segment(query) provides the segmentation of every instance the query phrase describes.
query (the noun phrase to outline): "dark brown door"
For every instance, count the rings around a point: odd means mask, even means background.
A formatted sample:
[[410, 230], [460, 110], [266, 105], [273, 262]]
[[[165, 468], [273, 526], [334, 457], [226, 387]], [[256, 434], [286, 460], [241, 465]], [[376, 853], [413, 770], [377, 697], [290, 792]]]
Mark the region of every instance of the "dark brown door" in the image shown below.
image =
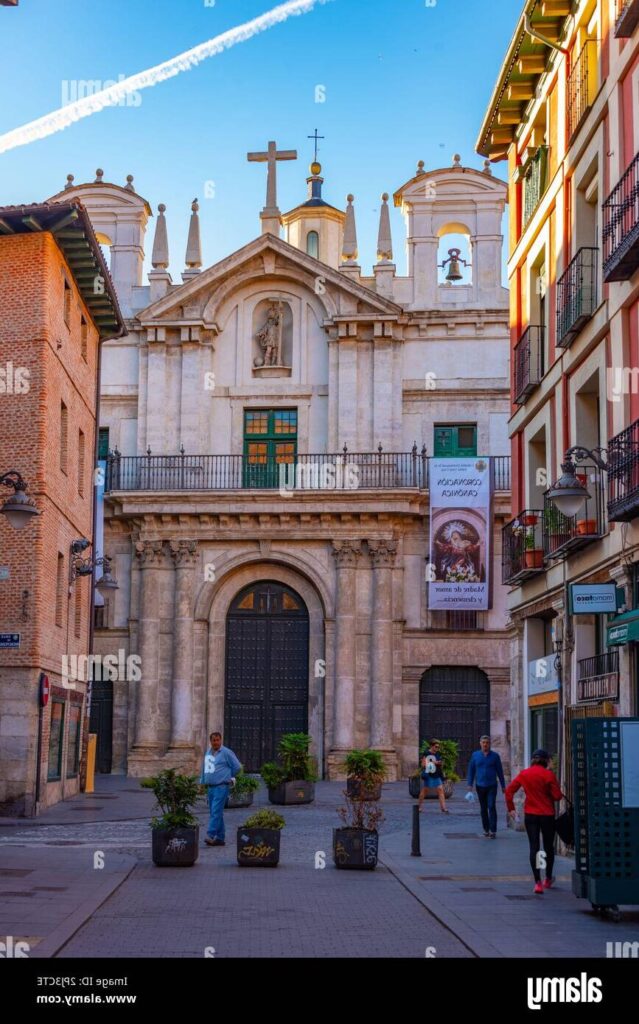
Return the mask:
[[113, 701], [113, 682], [109, 680], [93, 679], [91, 693], [90, 732], [97, 734], [96, 764], [96, 773], [111, 774], [112, 766]]
[[258, 771], [263, 762], [274, 759], [280, 737], [286, 732], [308, 732], [308, 683], [309, 627], [308, 613], [303, 601], [293, 590], [278, 583], [266, 581], [246, 587], [233, 601], [227, 617], [225, 709], [225, 744], [235, 752], [247, 771]]
[[456, 667], [445, 666], [432, 668], [425, 672], [420, 683], [420, 742], [434, 738], [456, 741], [459, 745], [457, 772], [463, 778], [466, 774], [470, 757], [473, 751], [479, 749], [479, 736], [489, 733], [490, 709], [489, 680], [484, 672], [474, 667]]

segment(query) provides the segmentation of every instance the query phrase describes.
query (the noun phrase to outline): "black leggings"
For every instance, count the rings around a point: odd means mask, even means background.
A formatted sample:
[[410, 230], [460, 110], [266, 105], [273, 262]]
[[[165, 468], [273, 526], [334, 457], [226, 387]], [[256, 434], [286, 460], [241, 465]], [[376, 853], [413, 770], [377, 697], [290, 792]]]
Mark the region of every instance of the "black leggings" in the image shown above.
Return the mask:
[[543, 839], [543, 844], [545, 855], [545, 869], [547, 878], [551, 878], [554, 864], [554, 856], [555, 820], [554, 815], [539, 815], [525, 814], [525, 827], [529, 838], [530, 856], [530, 862], [535, 881], [540, 883], [541, 879], [540, 867], [537, 858], [540, 848], [540, 834]]

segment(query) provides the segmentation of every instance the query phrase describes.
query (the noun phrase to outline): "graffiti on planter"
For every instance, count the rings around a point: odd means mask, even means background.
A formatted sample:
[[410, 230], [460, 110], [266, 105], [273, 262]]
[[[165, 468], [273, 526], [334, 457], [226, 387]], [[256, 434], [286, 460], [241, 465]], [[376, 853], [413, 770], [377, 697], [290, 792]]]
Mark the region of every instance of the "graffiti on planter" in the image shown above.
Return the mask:
[[172, 838], [167, 845], [166, 849], [166, 853], [171, 854], [175, 854], [183, 852], [187, 846], [187, 839]]

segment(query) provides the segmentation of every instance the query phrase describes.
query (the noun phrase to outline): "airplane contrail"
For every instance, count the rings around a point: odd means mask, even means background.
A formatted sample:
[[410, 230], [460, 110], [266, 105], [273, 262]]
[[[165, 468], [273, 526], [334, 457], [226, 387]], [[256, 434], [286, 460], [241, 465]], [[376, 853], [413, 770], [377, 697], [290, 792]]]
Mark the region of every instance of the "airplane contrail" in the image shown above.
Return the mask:
[[148, 88], [197, 66], [200, 62], [277, 25], [287, 20], [292, 16], [308, 13], [318, 4], [324, 4], [330, 0], [288, 0], [254, 19], [231, 29], [165, 62], [131, 76], [91, 95], [85, 97], [0, 136], [0, 154], [62, 131], [77, 121], [117, 104], [128, 94]]

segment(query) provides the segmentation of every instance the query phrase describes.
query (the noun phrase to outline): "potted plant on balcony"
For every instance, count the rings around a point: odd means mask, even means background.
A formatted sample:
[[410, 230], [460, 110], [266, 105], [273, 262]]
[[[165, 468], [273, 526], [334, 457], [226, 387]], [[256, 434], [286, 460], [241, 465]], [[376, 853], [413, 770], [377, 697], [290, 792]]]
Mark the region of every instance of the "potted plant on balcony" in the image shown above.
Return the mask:
[[521, 522], [523, 526], [528, 527], [534, 527], [538, 522], [538, 515], [532, 514], [526, 514], [521, 517]]
[[255, 793], [259, 788], [260, 782], [255, 776], [246, 774], [243, 770], [237, 774], [235, 784], [230, 791], [225, 807], [230, 809], [234, 808], [251, 806]]
[[570, 538], [570, 520], [563, 516], [555, 506], [551, 504], [543, 510], [543, 531], [549, 537], [551, 542], [550, 547], [553, 552], [563, 543]]
[[596, 535], [597, 531], [597, 523], [596, 519], [579, 519], [576, 524], [576, 531], [579, 536], [589, 536]]
[[285, 819], [276, 812], [269, 809], [263, 809], [250, 816], [237, 831], [237, 861], [240, 866], [264, 866], [275, 867], [279, 863], [281, 830], [285, 825]]
[[343, 823], [342, 827], [335, 828], [333, 832], [333, 859], [337, 869], [366, 870], [374, 870], [378, 860], [378, 828], [384, 819], [383, 812], [376, 802], [351, 797], [345, 790], [346, 805], [337, 809]]
[[344, 766], [347, 777], [347, 796], [354, 800], [373, 801], [379, 800], [381, 796], [382, 784], [386, 775], [386, 768], [381, 753], [376, 750], [367, 749], [361, 750], [356, 749], [349, 752], [344, 762]]
[[302, 804], [310, 803], [314, 800], [316, 775], [312, 759], [309, 753], [311, 737], [303, 733], [287, 733], [282, 736], [278, 746], [278, 762], [266, 762], [261, 769], [261, 775], [267, 787], [270, 802], [277, 805]]
[[167, 769], [155, 776], [142, 779], [140, 785], [152, 791], [162, 813], [161, 817], [154, 817], [151, 822], [152, 834], [152, 860], [158, 866], [191, 866], [198, 860], [199, 834], [199, 824], [197, 818], [191, 813], [196, 804], [200, 789], [197, 776], [189, 776], [178, 773], [176, 769]]
[[[445, 799], [449, 799], [453, 795], [455, 783], [460, 781], [460, 777], [455, 771], [458, 759], [459, 745], [455, 740], [438, 740], [444, 778], [443, 786]], [[420, 746], [420, 760], [429, 753], [430, 742], [425, 739]], [[426, 798], [436, 798], [438, 794], [436, 788], [427, 788], [426, 793]]]
[[525, 561], [525, 567], [528, 569], [537, 569], [543, 567], [543, 549], [537, 548], [534, 529], [529, 529], [526, 533], [524, 540], [525, 551], [524, 555]]

